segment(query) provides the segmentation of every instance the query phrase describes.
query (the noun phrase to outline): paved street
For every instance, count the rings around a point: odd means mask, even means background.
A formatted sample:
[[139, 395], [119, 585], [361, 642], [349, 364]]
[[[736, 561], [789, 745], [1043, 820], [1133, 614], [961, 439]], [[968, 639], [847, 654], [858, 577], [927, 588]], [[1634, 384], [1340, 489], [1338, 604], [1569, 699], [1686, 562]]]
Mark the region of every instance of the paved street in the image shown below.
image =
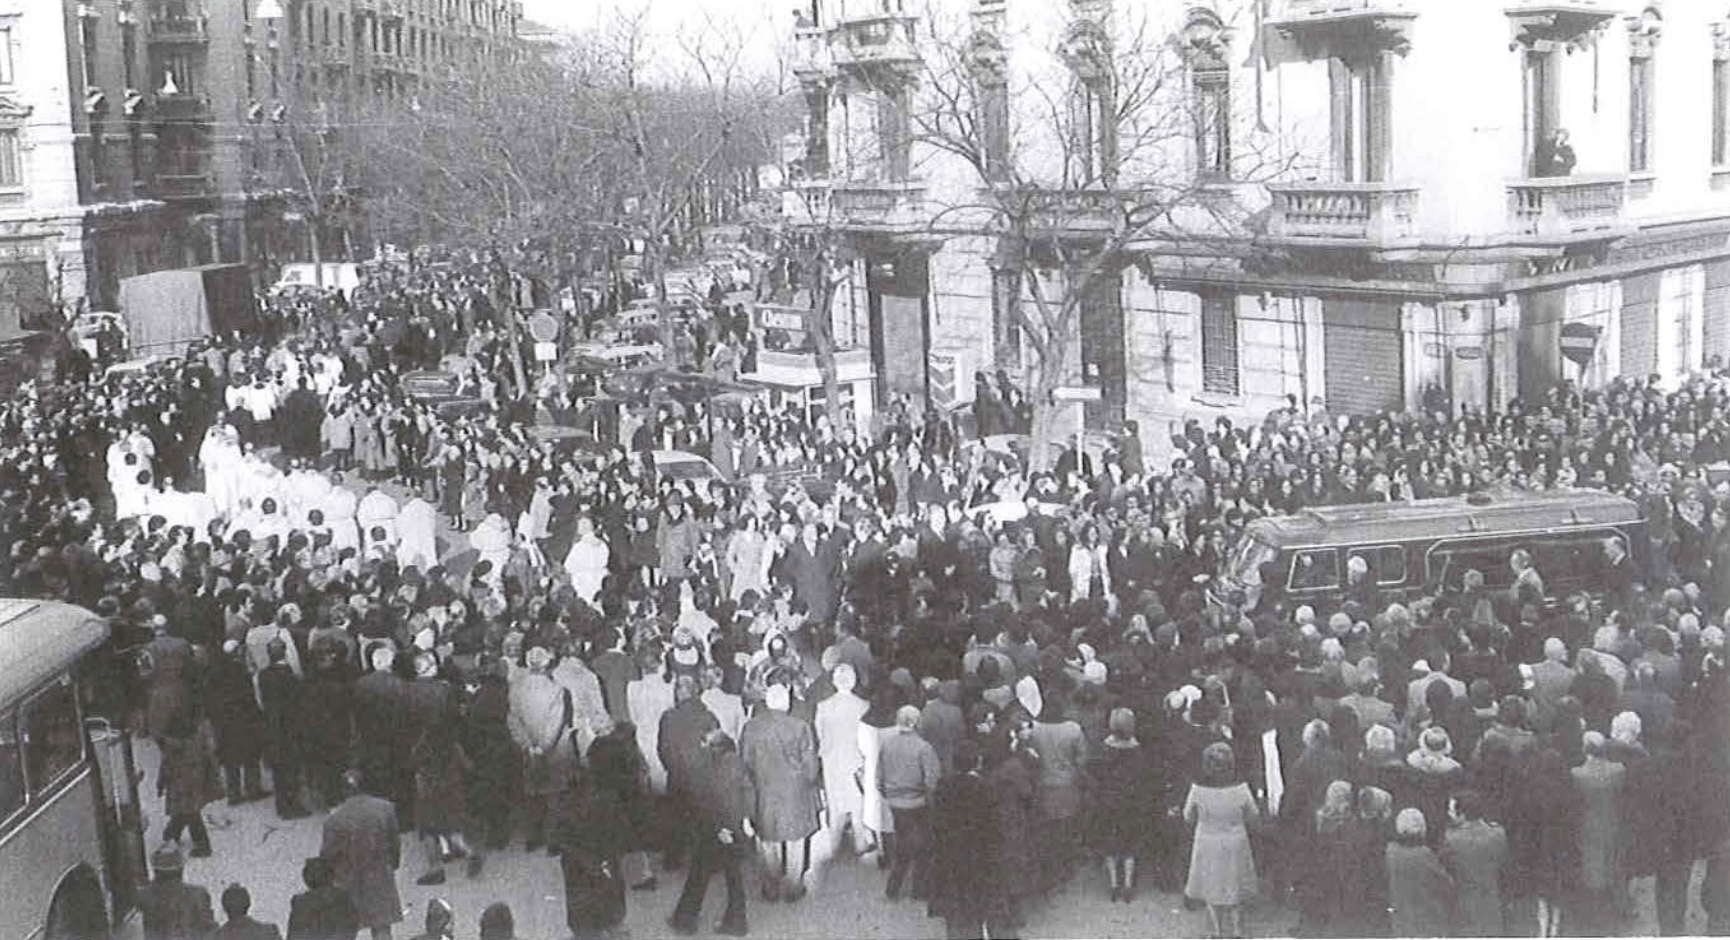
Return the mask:
[[[299, 869], [305, 858], [318, 852], [322, 814], [294, 822], [276, 820], [270, 800], [234, 807], [218, 802], [208, 808], [214, 857], [186, 860], [186, 880], [209, 888], [215, 901], [228, 882], [239, 881], [253, 893], [255, 917], [285, 926], [291, 896], [302, 888]], [[447, 883], [434, 889], [413, 884], [424, 867], [419, 842], [405, 836], [403, 865], [397, 882], [409, 914], [396, 936], [418, 934], [427, 901], [438, 896], [452, 902], [458, 914], [459, 936], [472, 937], [482, 908], [495, 901], [506, 900], [516, 914], [518, 935], [526, 940], [562, 940], [567, 937], [558, 861], [543, 853], [527, 854], [518, 846], [490, 858], [480, 878], [466, 879], [460, 863], [450, 865]], [[748, 872], [749, 916], [752, 937], [851, 940], [943, 937], [942, 921], [925, 918], [923, 901], [887, 902], [882, 895], [884, 876], [873, 863], [844, 859], [829, 867], [818, 889], [796, 905], [762, 903]], [[1145, 891], [1130, 905], [1108, 903], [1101, 873], [1090, 868], [1048, 906], [1031, 912], [1024, 936], [1121, 938], [1206, 935], [1206, 913], [1183, 911], [1177, 899]], [[663, 876], [656, 891], [629, 893], [627, 922], [634, 939], [670, 936], [665, 923], [684, 881], [682, 871]], [[704, 936], [721, 913], [725, 888], [718, 874], [711, 884], [700, 923]], [[1257, 936], [1289, 935], [1292, 917], [1262, 913], [1251, 921]], [[159, 845], [162, 817], [159, 803], [150, 798], [148, 847]], [[154, 768], [156, 757], [147, 744], [140, 748], [141, 766]], [[142, 934], [136, 921], [116, 940], [137, 940]]]

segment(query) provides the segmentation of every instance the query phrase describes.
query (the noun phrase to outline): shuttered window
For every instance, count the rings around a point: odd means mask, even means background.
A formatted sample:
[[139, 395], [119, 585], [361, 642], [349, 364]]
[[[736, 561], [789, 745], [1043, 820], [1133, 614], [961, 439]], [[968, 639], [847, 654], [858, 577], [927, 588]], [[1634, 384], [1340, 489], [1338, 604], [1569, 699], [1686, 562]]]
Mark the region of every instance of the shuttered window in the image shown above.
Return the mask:
[[1652, 137], [1654, 104], [1653, 59], [1647, 55], [1630, 58], [1630, 110], [1629, 141], [1630, 145], [1629, 170], [1634, 173], [1649, 172], [1652, 165]]
[[1235, 396], [1240, 394], [1241, 383], [1240, 379], [1238, 327], [1235, 308], [1235, 298], [1223, 295], [1204, 295], [1202, 299], [1201, 330], [1203, 392]]

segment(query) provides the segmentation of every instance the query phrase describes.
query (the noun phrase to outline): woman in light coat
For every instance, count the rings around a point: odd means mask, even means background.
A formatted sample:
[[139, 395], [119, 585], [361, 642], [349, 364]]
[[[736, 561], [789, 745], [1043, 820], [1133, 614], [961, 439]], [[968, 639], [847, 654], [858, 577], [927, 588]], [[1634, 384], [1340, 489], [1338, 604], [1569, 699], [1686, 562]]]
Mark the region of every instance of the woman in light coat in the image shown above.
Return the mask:
[[1070, 551], [1068, 566], [1071, 584], [1071, 602], [1078, 602], [1092, 598], [1103, 599], [1111, 596], [1111, 581], [1106, 548], [1101, 542], [1098, 529], [1090, 525], [1083, 532]]
[[761, 523], [755, 515], [745, 514], [729, 539], [726, 548], [725, 566], [730, 576], [729, 598], [738, 603], [746, 591], [755, 591], [760, 598], [768, 595], [768, 571], [773, 554], [768, 540], [761, 531]]

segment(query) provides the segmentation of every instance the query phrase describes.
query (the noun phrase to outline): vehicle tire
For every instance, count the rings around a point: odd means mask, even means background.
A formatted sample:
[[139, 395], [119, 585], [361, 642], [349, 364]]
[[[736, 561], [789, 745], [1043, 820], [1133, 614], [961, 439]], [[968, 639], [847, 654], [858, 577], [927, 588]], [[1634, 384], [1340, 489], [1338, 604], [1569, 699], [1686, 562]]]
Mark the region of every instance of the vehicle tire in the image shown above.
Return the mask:
[[80, 868], [65, 879], [56, 893], [49, 909], [44, 936], [46, 940], [108, 940], [109, 934], [106, 910], [99, 881], [88, 868]]

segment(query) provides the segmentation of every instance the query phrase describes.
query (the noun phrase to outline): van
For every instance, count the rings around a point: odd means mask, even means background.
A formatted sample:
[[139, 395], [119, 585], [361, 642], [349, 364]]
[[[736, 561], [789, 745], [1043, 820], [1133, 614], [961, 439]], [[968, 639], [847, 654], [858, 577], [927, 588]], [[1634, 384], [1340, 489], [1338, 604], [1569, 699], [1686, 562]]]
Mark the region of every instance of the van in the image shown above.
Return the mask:
[[1362, 558], [1381, 596], [1403, 601], [1460, 588], [1467, 571], [1479, 570], [1489, 590], [1507, 589], [1515, 578], [1508, 559], [1517, 548], [1529, 551], [1551, 601], [1577, 591], [1593, 592], [1607, 561], [1605, 542], [1619, 538], [1637, 569], [1643, 570], [1648, 527], [1636, 502], [1605, 491], [1582, 489], [1535, 491], [1500, 489], [1470, 495], [1423, 500], [1320, 507], [1252, 521], [1229, 551], [1208, 593], [1216, 603], [1240, 590], [1251, 607], [1260, 599], [1265, 573], [1277, 572], [1289, 606], [1308, 605], [1320, 610], [1337, 610], [1345, 600], [1347, 568], [1352, 558]]

